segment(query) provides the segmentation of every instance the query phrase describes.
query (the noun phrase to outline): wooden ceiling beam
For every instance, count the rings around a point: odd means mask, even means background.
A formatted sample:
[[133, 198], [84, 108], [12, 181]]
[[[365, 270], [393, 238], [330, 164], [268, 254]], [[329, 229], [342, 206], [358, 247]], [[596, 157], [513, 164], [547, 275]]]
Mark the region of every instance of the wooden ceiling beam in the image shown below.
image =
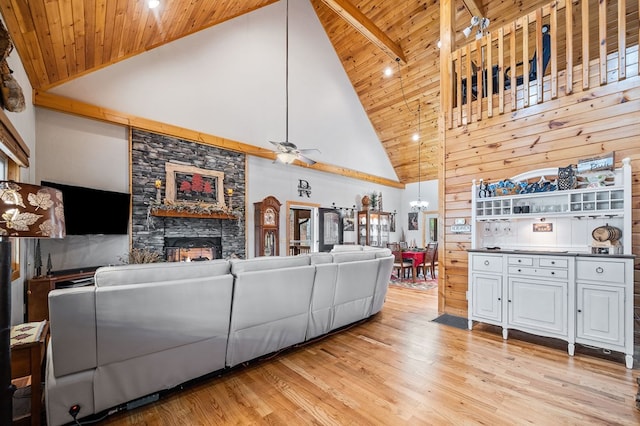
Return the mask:
[[[401, 64], [406, 64], [406, 58], [400, 46], [388, 37], [386, 33], [379, 28], [356, 7], [347, 0], [322, 0], [327, 6], [331, 8], [334, 12], [351, 25], [385, 53]], [[465, 0], [469, 2], [474, 0]]]
[[480, 4], [478, 4], [477, 0], [463, 0], [463, 3], [465, 7], [469, 12], [472, 16], [484, 17], [484, 12], [483, 12]]

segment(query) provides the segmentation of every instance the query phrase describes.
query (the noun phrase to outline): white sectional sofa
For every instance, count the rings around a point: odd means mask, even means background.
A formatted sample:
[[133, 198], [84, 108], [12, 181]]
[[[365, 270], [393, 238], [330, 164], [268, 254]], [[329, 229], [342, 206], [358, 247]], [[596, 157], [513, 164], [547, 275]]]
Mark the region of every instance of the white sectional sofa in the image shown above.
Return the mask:
[[95, 286], [51, 291], [49, 298], [51, 339], [47, 351], [45, 393], [48, 426], [56, 426], [74, 421], [68, 410], [75, 404], [80, 406], [79, 418], [102, 412], [179, 385], [210, 373], [218, 372], [311, 339], [371, 316], [382, 309], [394, 258], [388, 249], [356, 250], [283, 257], [268, 257], [184, 263], [164, 263], [103, 267], [95, 272]]

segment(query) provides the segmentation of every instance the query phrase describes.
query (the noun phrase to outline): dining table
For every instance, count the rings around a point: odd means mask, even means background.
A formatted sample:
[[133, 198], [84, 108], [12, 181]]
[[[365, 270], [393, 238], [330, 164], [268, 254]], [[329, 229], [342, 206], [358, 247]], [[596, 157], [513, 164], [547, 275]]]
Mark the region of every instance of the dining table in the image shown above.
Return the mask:
[[407, 250], [402, 252], [402, 259], [408, 259], [412, 260], [412, 278], [415, 283], [417, 276], [417, 266], [424, 262], [424, 258], [426, 251], [416, 250]]

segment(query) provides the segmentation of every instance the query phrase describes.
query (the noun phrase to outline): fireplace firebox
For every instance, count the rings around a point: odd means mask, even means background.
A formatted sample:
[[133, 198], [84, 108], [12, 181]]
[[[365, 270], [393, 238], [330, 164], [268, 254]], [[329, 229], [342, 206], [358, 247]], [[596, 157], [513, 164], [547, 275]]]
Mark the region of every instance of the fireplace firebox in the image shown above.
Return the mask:
[[218, 259], [222, 258], [222, 237], [167, 237], [165, 240], [165, 259], [169, 262], [177, 262], [200, 261]]

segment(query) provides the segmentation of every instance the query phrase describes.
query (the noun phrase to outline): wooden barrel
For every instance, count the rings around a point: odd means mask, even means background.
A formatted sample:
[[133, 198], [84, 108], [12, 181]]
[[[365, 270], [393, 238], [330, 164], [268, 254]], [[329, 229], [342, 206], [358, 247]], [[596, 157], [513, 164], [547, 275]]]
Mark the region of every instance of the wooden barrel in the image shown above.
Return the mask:
[[622, 237], [622, 232], [619, 228], [607, 225], [595, 228], [592, 232], [592, 236], [594, 240], [601, 242], [609, 241], [614, 242], [618, 241]]

